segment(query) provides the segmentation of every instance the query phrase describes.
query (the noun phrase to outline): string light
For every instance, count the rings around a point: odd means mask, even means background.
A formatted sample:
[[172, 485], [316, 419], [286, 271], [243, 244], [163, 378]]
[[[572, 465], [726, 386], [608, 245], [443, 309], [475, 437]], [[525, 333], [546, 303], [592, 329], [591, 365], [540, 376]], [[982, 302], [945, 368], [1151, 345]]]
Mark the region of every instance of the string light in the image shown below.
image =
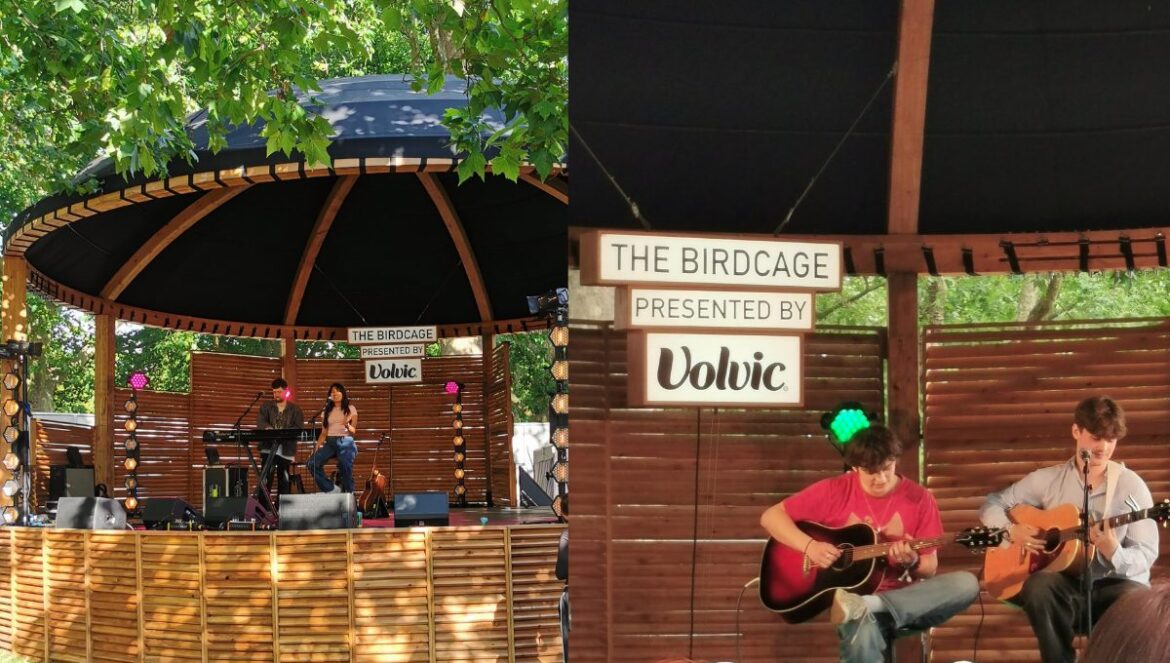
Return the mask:
[[[446, 393], [455, 395], [455, 401], [452, 405], [452, 412], [454, 416], [452, 423], [454, 434], [452, 438], [453, 446], [454, 470], [456, 502], [458, 506], [467, 506], [465, 460], [465, 441], [462, 431], [464, 426], [462, 397], [463, 391], [462, 385], [455, 382], [448, 382], [446, 386]], [[454, 390], [450, 385], [455, 385]]]

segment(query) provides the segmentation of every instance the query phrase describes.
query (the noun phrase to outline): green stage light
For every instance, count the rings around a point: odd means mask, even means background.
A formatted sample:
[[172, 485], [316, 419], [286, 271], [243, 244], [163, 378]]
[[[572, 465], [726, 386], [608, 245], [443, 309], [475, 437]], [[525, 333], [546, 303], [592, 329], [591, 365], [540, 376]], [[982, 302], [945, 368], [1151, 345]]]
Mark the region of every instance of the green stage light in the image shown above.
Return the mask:
[[848, 443], [858, 431], [871, 427], [871, 420], [859, 403], [851, 402], [839, 405], [833, 412], [827, 413], [822, 417], [821, 423], [822, 427], [829, 431], [831, 436], [835, 442], [842, 445]]

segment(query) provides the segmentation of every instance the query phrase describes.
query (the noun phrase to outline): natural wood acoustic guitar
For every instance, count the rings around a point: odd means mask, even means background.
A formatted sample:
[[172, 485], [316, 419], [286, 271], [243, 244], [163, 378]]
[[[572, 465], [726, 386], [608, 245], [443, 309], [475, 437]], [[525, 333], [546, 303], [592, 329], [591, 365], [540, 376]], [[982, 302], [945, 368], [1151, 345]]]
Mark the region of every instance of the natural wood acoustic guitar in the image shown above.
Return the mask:
[[[862, 594], [872, 593], [878, 587], [892, 542], [878, 543], [878, 533], [869, 525], [861, 523], [835, 528], [808, 521], [796, 521], [797, 527], [817, 541], [832, 543], [843, 552], [828, 570], [808, 564], [802, 553], [771, 538], [765, 546], [760, 573], [760, 598], [765, 607], [778, 613], [787, 623], [800, 623], [811, 619], [829, 607], [836, 589], [841, 588]], [[937, 547], [950, 542], [962, 544], [975, 552], [1001, 543], [1004, 531], [982, 528], [971, 528], [954, 535], [946, 534], [936, 537], [909, 541], [913, 550]]]
[[[1063, 504], [1046, 510], [1026, 505], [1018, 505], [1007, 511], [1011, 522], [1032, 525], [1041, 531], [1036, 537], [1046, 541], [1042, 550], [1032, 550], [1015, 541], [987, 551], [984, 562], [983, 585], [988, 594], [1001, 601], [1012, 601], [1020, 592], [1024, 583], [1031, 574], [1042, 569], [1076, 576], [1082, 572], [1083, 563], [1080, 510], [1070, 504]], [[1164, 523], [1170, 516], [1170, 498], [1150, 508], [1138, 510], [1105, 519], [1110, 528], [1149, 518]], [[1100, 525], [1101, 520], [1091, 522], [1090, 526]], [[1090, 557], [1096, 552], [1090, 549]]]

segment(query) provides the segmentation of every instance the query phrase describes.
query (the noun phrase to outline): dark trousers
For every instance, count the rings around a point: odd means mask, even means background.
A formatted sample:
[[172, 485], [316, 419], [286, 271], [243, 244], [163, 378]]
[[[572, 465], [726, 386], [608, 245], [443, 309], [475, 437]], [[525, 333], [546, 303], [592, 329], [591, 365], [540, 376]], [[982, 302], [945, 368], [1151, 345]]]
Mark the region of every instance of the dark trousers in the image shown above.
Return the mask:
[[[290, 494], [291, 490], [289, 469], [291, 468], [291, 461], [278, 455], [276, 455], [267, 475], [263, 479], [263, 484], [267, 486], [268, 490], [272, 491], [272, 481], [274, 474], [276, 478], [279, 494], [284, 495]], [[268, 459], [268, 454], [262, 452], [261, 461], [262, 466]]]
[[[1017, 601], [1027, 614], [1038, 641], [1042, 662], [1047, 663], [1075, 663], [1073, 640], [1076, 633], [1083, 633], [1082, 617], [1084, 610], [1084, 599], [1081, 579], [1050, 571], [1039, 571], [1030, 576], [1025, 583]], [[1095, 624], [1109, 607], [1125, 592], [1144, 587], [1141, 583], [1119, 578], [1106, 578], [1094, 582], [1092, 589], [1092, 617]]]

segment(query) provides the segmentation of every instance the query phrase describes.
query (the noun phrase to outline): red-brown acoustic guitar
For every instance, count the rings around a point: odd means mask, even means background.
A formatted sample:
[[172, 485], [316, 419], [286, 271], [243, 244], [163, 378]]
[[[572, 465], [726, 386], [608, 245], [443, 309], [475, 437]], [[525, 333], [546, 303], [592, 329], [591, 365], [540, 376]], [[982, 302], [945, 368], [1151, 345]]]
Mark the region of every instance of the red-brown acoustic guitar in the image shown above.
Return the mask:
[[[796, 521], [797, 527], [817, 541], [832, 543], [843, 552], [831, 568], [825, 569], [812, 565], [806, 565], [803, 553], [770, 538], [765, 548], [760, 572], [760, 598], [765, 607], [779, 613], [787, 623], [800, 623], [811, 619], [829, 607], [836, 589], [841, 588], [861, 594], [872, 593], [880, 583], [887, 556], [893, 543], [878, 543], [878, 533], [868, 525], [860, 523], [839, 528], [833, 528], [807, 521]], [[999, 529], [971, 528], [954, 535], [946, 534], [936, 537], [909, 541], [911, 548], [917, 550], [936, 547], [951, 542], [960, 544], [975, 552], [1001, 544], [1005, 532]]]
[[388, 434], [384, 432], [381, 436], [376, 447], [375, 456], [370, 478], [366, 481], [364, 489], [358, 500], [358, 507], [364, 518], [386, 518], [389, 514], [387, 499], [389, 478], [378, 469], [378, 456], [382, 444]]

